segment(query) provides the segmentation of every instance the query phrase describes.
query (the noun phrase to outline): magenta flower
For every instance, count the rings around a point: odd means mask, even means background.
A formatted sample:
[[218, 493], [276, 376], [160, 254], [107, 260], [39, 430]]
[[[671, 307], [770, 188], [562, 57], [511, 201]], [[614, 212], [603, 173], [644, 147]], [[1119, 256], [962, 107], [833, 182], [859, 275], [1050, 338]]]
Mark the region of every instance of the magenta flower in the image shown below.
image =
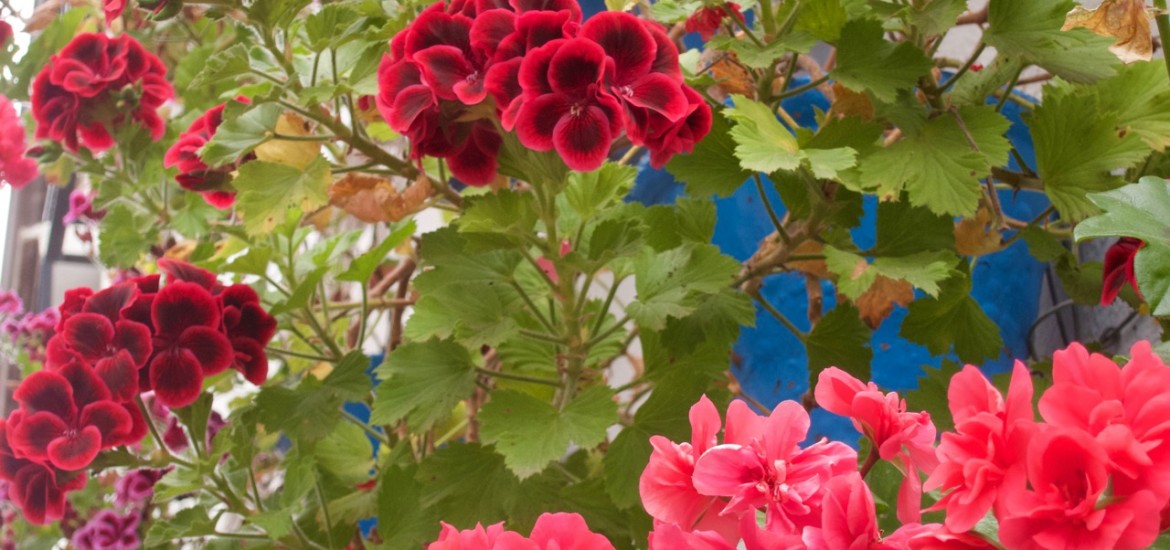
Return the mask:
[[111, 510], [105, 509], [98, 512], [81, 528], [74, 532], [71, 542], [77, 550], [137, 550], [141, 544], [138, 532], [140, 519], [138, 513], [131, 513], [120, 515]]
[[0, 291], [0, 315], [16, 315], [23, 312], [23, 303], [21, 299], [15, 292], [9, 291]]
[[153, 487], [166, 472], [166, 470], [144, 468], [130, 471], [115, 481], [115, 503], [120, 506], [130, 507], [139, 505], [153, 496]]

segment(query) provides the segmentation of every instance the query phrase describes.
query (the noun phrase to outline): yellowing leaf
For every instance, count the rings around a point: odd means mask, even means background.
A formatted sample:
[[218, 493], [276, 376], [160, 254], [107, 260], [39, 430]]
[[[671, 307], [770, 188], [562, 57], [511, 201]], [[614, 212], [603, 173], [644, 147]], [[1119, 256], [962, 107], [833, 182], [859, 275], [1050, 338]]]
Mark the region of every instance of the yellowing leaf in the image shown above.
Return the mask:
[[[265, 142], [255, 147], [254, 152], [260, 160], [301, 168], [305, 168], [320, 153], [320, 143], [315, 141], [295, 141], [275, 139]], [[281, 114], [276, 123], [275, 130], [278, 135], [297, 136], [312, 136], [312, 130], [308, 122], [297, 114], [285, 112]]]
[[1109, 50], [1126, 63], [1152, 59], [1153, 51], [1153, 44], [1150, 27], [1151, 19], [1145, 5], [1144, 0], [1105, 0], [1097, 9], [1087, 9], [1078, 6], [1068, 13], [1062, 29], [1086, 28], [1099, 35], [1112, 37], [1116, 40]]
[[426, 176], [417, 179], [403, 191], [399, 192], [389, 180], [377, 176], [355, 173], [349, 173], [329, 187], [330, 203], [338, 207], [362, 221], [369, 223], [397, 221], [418, 210], [426, 200], [433, 195], [434, 190]]
[[963, 256], [977, 256], [989, 254], [999, 251], [1002, 240], [1002, 234], [997, 228], [991, 227], [992, 216], [988, 208], [980, 207], [975, 217], [962, 219], [955, 223], [954, 231], [956, 251]]
[[870, 288], [854, 301], [859, 310], [860, 318], [872, 329], [876, 329], [892, 312], [895, 305], [906, 306], [914, 299], [913, 286], [907, 281], [893, 279], [879, 274]]

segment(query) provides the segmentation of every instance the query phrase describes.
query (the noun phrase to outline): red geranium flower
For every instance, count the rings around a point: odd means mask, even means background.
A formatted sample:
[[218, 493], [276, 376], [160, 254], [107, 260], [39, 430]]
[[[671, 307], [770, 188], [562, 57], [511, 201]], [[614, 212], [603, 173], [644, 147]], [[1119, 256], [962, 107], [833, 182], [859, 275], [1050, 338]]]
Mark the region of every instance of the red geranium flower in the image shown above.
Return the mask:
[[151, 310], [154, 328], [154, 355], [149, 364], [149, 383], [160, 402], [172, 408], [182, 407], [193, 403], [201, 392], [204, 377], [222, 372], [232, 364], [232, 344], [219, 330], [222, 319], [220, 309], [214, 297], [205, 289], [197, 284], [179, 281], [166, 284], [154, 298]]
[[1134, 261], [1139, 250], [1144, 246], [1144, 242], [1139, 239], [1128, 237], [1122, 237], [1106, 251], [1104, 262], [1104, 274], [1101, 298], [1101, 305], [1109, 305], [1114, 301], [1126, 282], [1141, 296], [1137, 283], [1134, 267]]
[[[632, 141], [642, 141], [650, 153], [650, 164], [655, 168], [662, 168], [675, 154], [691, 152], [696, 144], [709, 132], [712, 124], [712, 110], [700, 94], [688, 86], [683, 86], [682, 90], [688, 101], [686, 113], [682, 118], [673, 122], [661, 115], [647, 110], [642, 113], [647, 116], [645, 122], [636, 122], [627, 128]], [[641, 113], [632, 118], [636, 121], [641, 120]]]
[[4, 48], [12, 38], [14, 34], [12, 26], [7, 21], [0, 20], [0, 48]]
[[[200, 155], [200, 151], [213, 137], [221, 121], [226, 103], [212, 108], [196, 119], [168, 150], [164, 158], [164, 163], [167, 168], [176, 167], [180, 170], [175, 180], [186, 190], [202, 193], [203, 198], [211, 205], [221, 209], [229, 208], [234, 203], [235, 193], [230, 186], [231, 172], [237, 168], [239, 163], [213, 168], [205, 164]], [[249, 103], [248, 98], [240, 97], [235, 100], [242, 103]], [[254, 158], [254, 154], [248, 154], [241, 162]]]
[[158, 57], [146, 51], [139, 42], [128, 35], [109, 38], [102, 34], [86, 33], [77, 36], [58, 54], [53, 56], [34, 81], [32, 93], [33, 115], [38, 124], [36, 136], [62, 142], [68, 150], [76, 151], [81, 144], [95, 151], [107, 149], [115, 144], [111, 132], [133, 120], [147, 129], [154, 140], [162, 139], [166, 124], [155, 110], [174, 95], [173, 87], [165, 80], [166, 68]]
[[643, 24], [642, 20], [626, 12], [604, 12], [592, 18], [582, 26], [580, 36], [595, 42], [600, 45], [610, 60], [606, 65], [605, 83], [610, 93], [630, 109], [647, 109], [658, 113], [673, 121], [680, 119], [686, 112], [688, 102], [681, 89], [683, 85], [677, 59], [677, 50], [665, 36], [656, 39], [651, 27]]
[[744, 17], [740, 11], [740, 6], [732, 1], [725, 4], [726, 12], [722, 6], [710, 7], [705, 7], [696, 12], [685, 21], [686, 32], [698, 32], [703, 41], [709, 41], [719, 28], [728, 11], [741, 23], [745, 22]]
[[78, 474], [73, 483], [61, 483], [59, 473], [44, 464], [30, 462], [17, 472], [9, 486], [9, 497], [22, 511], [26, 520], [33, 524], [41, 525], [63, 518], [65, 510], [65, 497], [67, 492], [78, 488], [77, 483], [84, 484], [86, 476]]
[[[5, 95], [0, 95], [0, 184], [5, 182], [18, 189], [23, 187], [36, 178], [38, 172], [36, 162], [24, 156], [27, 148], [25, 140], [25, 130], [10, 101]], [[5, 42], [3, 35], [4, 28], [0, 26], [0, 46]], [[3, 26], [8, 25], [0, 21]], [[10, 33], [11, 28], [7, 27]]]
[[34, 373], [24, 380], [14, 393], [14, 397], [21, 405], [22, 416], [9, 436], [10, 443], [18, 455], [34, 460], [47, 460], [52, 465], [63, 470], [76, 470], [86, 467], [97, 455], [100, 450], [123, 444], [131, 431], [133, 420], [123, 407], [111, 399], [110, 391], [93, 370], [83, 363], [74, 362], [56, 371], [41, 371]]

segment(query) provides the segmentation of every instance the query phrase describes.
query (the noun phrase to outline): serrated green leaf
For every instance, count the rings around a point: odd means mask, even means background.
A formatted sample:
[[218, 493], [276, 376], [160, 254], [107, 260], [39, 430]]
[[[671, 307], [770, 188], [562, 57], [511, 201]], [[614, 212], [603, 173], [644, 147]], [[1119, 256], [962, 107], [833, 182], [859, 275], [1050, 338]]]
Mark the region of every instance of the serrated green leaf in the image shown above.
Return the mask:
[[130, 267], [157, 242], [158, 228], [155, 218], [144, 213], [136, 212], [124, 204], [116, 204], [108, 210], [106, 215], [99, 224], [99, 258], [103, 265], [114, 267]]
[[1141, 295], [1150, 306], [1152, 310], [1152, 314], [1157, 317], [1170, 317], [1170, 246], [1160, 243], [1147, 243], [1137, 254], [1134, 260], [1134, 270], [1138, 287], [1141, 291]]
[[367, 282], [374, 272], [390, 252], [396, 247], [414, 234], [417, 228], [414, 220], [410, 220], [395, 229], [383, 239], [379, 245], [356, 258], [352, 261], [347, 269], [336, 277], [338, 281], [349, 281], [361, 283]]
[[190, 83], [190, 88], [199, 89], [209, 87], [224, 80], [231, 79], [250, 71], [250, 63], [248, 49], [244, 43], [237, 43], [226, 49], [215, 53], [206, 60], [203, 67]]
[[1167, 78], [1164, 64], [1160, 61], [1141, 61], [1120, 65], [1117, 76], [1096, 82], [1091, 88], [1099, 99], [1099, 110], [1113, 114], [1117, 131], [1132, 132], [1141, 137], [1149, 147], [1160, 151], [1170, 147], [1170, 109], [1165, 108], [1170, 104], [1170, 82]]
[[435, 538], [439, 529], [439, 520], [433, 517], [433, 510], [420, 505], [422, 490], [415, 477], [418, 468], [414, 464], [406, 467], [393, 466], [383, 471], [377, 491], [378, 531], [387, 548], [412, 548], [419, 547]]
[[321, 10], [307, 17], [305, 21], [305, 28], [309, 46], [315, 51], [323, 51], [331, 45], [336, 44], [347, 38], [347, 34], [342, 31], [359, 16], [353, 7], [343, 4], [330, 4], [324, 6]]
[[976, 211], [981, 194], [980, 178], [989, 174], [992, 167], [1006, 164], [1011, 145], [1004, 135], [1010, 126], [1009, 121], [990, 107], [964, 107], [955, 113], [932, 118], [919, 132], [873, 154], [861, 163], [862, 183], [884, 196], [895, 197], [905, 190], [912, 205], [926, 207], [937, 214], [953, 216], [970, 216]]
[[292, 532], [293, 520], [292, 522], [293, 511], [286, 509], [279, 509], [277, 510], [269, 510], [249, 517], [248, 520], [265, 531], [269, 537], [275, 540], [280, 538]]
[[504, 520], [507, 513], [519, 496], [519, 480], [505, 466], [503, 457], [489, 449], [476, 444], [454, 443], [437, 450], [420, 463], [415, 479], [420, 489], [421, 497], [415, 505], [434, 512], [436, 516], [460, 528], [472, 528], [478, 521], [487, 524]]
[[659, 0], [650, 5], [650, 15], [656, 21], [663, 23], [676, 23], [683, 22], [696, 12], [703, 7], [702, 3], [697, 1], [685, 2], [679, 2], [675, 0]]
[[1121, 185], [1121, 179], [1111, 174], [1115, 170], [1126, 168], [1146, 158], [1149, 148], [1136, 133], [1119, 134], [1114, 127], [1113, 117], [1099, 111], [1100, 102], [1094, 94], [1074, 93], [1051, 94], [1026, 120], [1034, 138], [1037, 161], [1037, 170], [1049, 198], [1065, 220], [1077, 221], [1097, 213], [1097, 209], [1085, 195], [1091, 193], [1111, 190]]
[[179, 511], [165, 521], [152, 522], [143, 541], [143, 545], [147, 547], [156, 547], [183, 537], [203, 537], [211, 535], [215, 532], [215, 528], [210, 511], [206, 507], [198, 506], [187, 508]]
[[652, 452], [652, 447], [648, 440], [651, 434], [635, 428], [629, 427], [620, 432], [608, 448], [603, 460], [603, 464], [607, 491], [614, 504], [621, 508], [626, 508], [640, 504], [638, 488], [639, 479]]
[[633, 184], [637, 171], [631, 166], [608, 163], [604, 163], [601, 168], [588, 173], [576, 172], [570, 174], [568, 184], [562, 193], [568, 204], [584, 221], [590, 219], [608, 206], [614, 205], [623, 198]]
[[328, 189], [331, 182], [329, 163], [319, 155], [303, 169], [285, 165], [256, 160], [243, 164], [232, 184], [238, 191], [236, 209], [244, 218], [245, 227], [250, 236], [269, 232], [286, 219], [289, 211], [295, 208], [307, 213], [328, 202]]
[[211, 393], [204, 390], [192, 404], [173, 410], [174, 414], [187, 429], [188, 434], [194, 439], [196, 448], [204, 448], [206, 440], [208, 419], [211, 411], [212, 397]]
[[910, 305], [899, 334], [910, 341], [923, 345], [934, 355], [941, 355], [953, 349], [960, 360], [966, 363], [979, 363], [984, 359], [997, 357], [1002, 353], [1003, 344], [998, 327], [986, 314], [975, 300], [970, 297], [971, 283], [969, 276], [957, 273], [943, 283], [939, 297], [920, 299]]
[[466, 348], [448, 340], [431, 340], [426, 342], [413, 342], [402, 345], [389, 355], [384, 363], [377, 368], [376, 373], [382, 382], [377, 388], [371, 418], [372, 424], [393, 424], [408, 417], [411, 427], [425, 431], [448, 415], [456, 403], [470, 395], [475, 386], [476, 371], [470, 355]]
[[496, 444], [496, 448], [504, 457], [509, 469], [522, 479], [542, 471], [548, 463], [565, 455], [571, 444], [584, 449], [591, 449], [606, 439], [606, 429], [617, 422], [617, 406], [610, 388], [594, 387], [578, 395], [559, 412], [550, 404], [526, 394], [509, 390], [493, 392], [491, 401], [481, 408], [478, 416], [483, 441]]
[[200, 153], [201, 157], [206, 164], [213, 167], [234, 162], [271, 137], [276, 127], [277, 122], [284, 109], [275, 103], [263, 103], [255, 106], [237, 116], [231, 117], [232, 110], [225, 109], [223, 122], [217, 128], [212, 138], [203, 148]]
[[1078, 4], [1070, 0], [1039, 2], [1012, 0], [990, 0], [988, 12], [988, 27], [983, 39], [999, 51], [1023, 56], [1028, 62], [1036, 64], [1065, 79], [1076, 82], [1085, 82], [1113, 75], [1119, 61], [1108, 49], [1114, 39], [1097, 35], [1085, 29], [1061, 31], [1067, 13]]
[[937, 296], [939, 290], [939, 283], [949, 277], [951, 268], [957, 263], [958, 259], [953, 253], [942, 251], [925, 251], [898, 257], [882, 256], [869, 263], [863, 256], [838, 249], [832, 246], [825, 246], [824, 253], [828, 269], [838, 276], [837, 286], [839, 291], [852, 299], [857, 299], [874, 283], [879, 275], [898, 280], [904, 280], [932, 296]]
[[769, 173], [780, 170], [794, 170], [800, 166], [801, 158], [797, 141], [794, 135], [779, 122], [772, 110], [765, 105], [741, 95], [732, 95], [736, 107], [724, 108], [724, 114], [737, 123], [730, 131], [730, 135], [736, 144], [735, 153], [743, 168], [759, 172]]
[[641, 326], [653, 330], [662, 330], [668, 317], [682, 317], [694, 311], [697, 304], [687, 298], [693, 292], [708, 294], [716, 293], [729, 286], [739, 268], [739, 264], [710, 245], [688, 245], [658, 253], [647, 251], [635, 263], [637, 300], [627, 306], [627, 311]]
[[1044, 262], [1053, 262], [1063, 257], [1069, 253], [1068, 249], [1053, 235], [1049, 232], [1037, 226], [1029, 226], [1021, 231], [1021, 237], [1027, 245], [1031, 255], [1039, 261]]
[[923, 251], [954, 250], [953, 221], [948, 217], [936, 214], [926, 208], [913, 206], [905, 201], [889, 201], [880, 203], [877, 208], [876, 244], [868, 253], [877, 256], [903, 256]]
[[1103, 213], [1083, 221], [1074, 228], [1074, 235], [1078, 241], [1094, 237], [1124, 236], [1137, 238], [1149, 243], [1158, 243], [1170, 247], [1170, 181], [1157, 177], [1147, 176], [1135, 183], [1107, 192], [1089, 195], [1088, 199], [1101, 209]]
[[882, 100], [889, 102], [895, 99], [898, 91], [914, 88], [920, 76], [925, 75], [934, 65], [920, 49], [907, 42], [895, 44], [885, 40], [881, 22], [866, 19], [849, 21], [841, 30], [837, 53], [837, 65], [829, 75], [845, 86], [856, 91], [869, 91]]
[[705, 197], [713, 194], [723, 197], [730, 196], [751, 176], [751, 172], [743, 169], [735, 152], [736, 144], [730, 135], [731, 126], [726, 117], [719, 113], [714, 113], [710, 132], [695, 147], [692, 153], [675, 155], [667, 165], [666, 170], [677, 179], [685, 183], [689, 194], [696, 197]]
[[339, 424], [329, 435], [316, 444], [314, 452], [317, 464], [326, 471], [334, 475], [343, 483], [354, 485], [367, 481], [370, 477], [370, 471], [374, 464], [372, 446], [366, 434], [360, 427], [348, 422]]
[[860, 317], [858, 309], [849, 303], [838, 305], [821, 319], [808, 335], [805, 344], [807, 349], [810, 380], [815, 382], [820, 371], [828, 367], [835, 366], [862, 380], [870, 380], [870, 363], [874, 354], [869, 345], [872, 332]]
[[339, 361], [322, 381], [322, 387], [334, 393], [338, 398], [350, 401], [365, 401], [369, 394], [373, 383], [365, 372], [371, 360], [360, 351], [356, 350], [347, 354]]

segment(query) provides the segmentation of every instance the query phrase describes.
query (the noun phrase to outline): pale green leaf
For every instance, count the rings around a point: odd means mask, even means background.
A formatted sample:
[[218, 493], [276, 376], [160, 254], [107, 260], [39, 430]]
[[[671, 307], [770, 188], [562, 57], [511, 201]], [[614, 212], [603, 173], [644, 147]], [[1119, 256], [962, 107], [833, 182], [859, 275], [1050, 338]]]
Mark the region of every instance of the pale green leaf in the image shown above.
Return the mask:
[[298, 209], [302, 212], [308, 212], [328, 202], [328, 190], [331, 180], [329, 162], [319, 155], [311, 161], [303, 170], [292, 166], [256, 160], [243, 164], [233, 183], [238, 192], [236, 209], [244, 219], [245, 228], [249, 234], [254, 235], [272, 231], [277, 225], [285, 220], [290, 210]]

